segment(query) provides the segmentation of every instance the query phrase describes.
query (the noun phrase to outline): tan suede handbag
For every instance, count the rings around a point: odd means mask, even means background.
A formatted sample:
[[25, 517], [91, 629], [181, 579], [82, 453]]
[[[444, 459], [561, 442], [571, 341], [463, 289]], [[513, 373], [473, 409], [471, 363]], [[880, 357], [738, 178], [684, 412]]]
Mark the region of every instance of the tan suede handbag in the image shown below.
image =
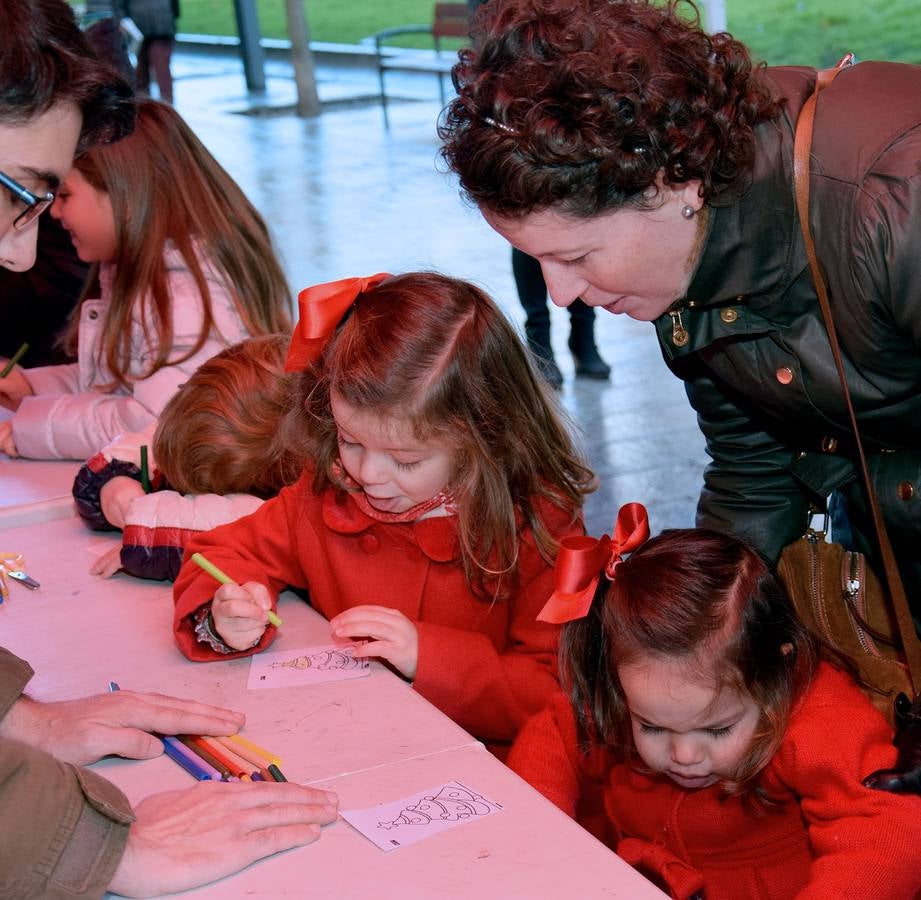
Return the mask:
[[[908, 712], [921, 711], [921, 648], [866, 461], [848, 386], [828, 297], [809, 224], [809, 164], [817, 96], [854, 58], [849, 53], [834, 68], [819, 71], [815, 90], [804, 105], [797, 122], [794, 152], [794, 176], [797, 208], [810, 267], [849, 416], [885, 572], [888, 593], [860, 553], [847, 551], [839, 544], [826, 542], [825, 531], [806, 523], [806, 534], [783, 551], [777, 568], [804, 622], [820, 639], [851, 660], [856, 667], [869, 697], [891, 723], [898, 727]], [[895, 701], [901, 693], [905, 695], [899, 702], [897, 715]]]

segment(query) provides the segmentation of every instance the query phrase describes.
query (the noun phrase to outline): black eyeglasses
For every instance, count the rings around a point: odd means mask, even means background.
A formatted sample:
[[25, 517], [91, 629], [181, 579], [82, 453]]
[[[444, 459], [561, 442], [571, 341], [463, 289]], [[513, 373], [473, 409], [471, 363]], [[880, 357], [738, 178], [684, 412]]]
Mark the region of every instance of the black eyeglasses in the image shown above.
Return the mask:
[[15, 217], [12, 224], [14, 229], [18, 231], [23, 230], [33, 223], [54, 201], [55, 196], [51, 191], [42, 196], [35, 195], [16, 181], [0, 171], [0, 185], [11, 192], [13, 200], [25, 204], [26, 208]]

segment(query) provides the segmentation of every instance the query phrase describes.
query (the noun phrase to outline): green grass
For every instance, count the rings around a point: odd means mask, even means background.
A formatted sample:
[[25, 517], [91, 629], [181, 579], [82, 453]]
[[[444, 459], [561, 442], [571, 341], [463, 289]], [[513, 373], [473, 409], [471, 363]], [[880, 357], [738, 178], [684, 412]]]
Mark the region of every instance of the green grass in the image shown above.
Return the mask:
[[[754, 56], [771, 64], [831, 65], [847, 50], [853, 50], [859, 59], [883, 59], [921, 63], [921, 21], [917, 0], [726, 0], [729, 30], [752, 49]], [[433, 1], [427, 0], [306, 0], [305, 6], [314, 42], [356, 43], [377, 30], [395, 25], [430, 22]], [[182, 0], [181, 31], [191, 33], [236, 34], [232, 0]], [[263, 36], [286, 37], [284, 0], [256, 0]]]

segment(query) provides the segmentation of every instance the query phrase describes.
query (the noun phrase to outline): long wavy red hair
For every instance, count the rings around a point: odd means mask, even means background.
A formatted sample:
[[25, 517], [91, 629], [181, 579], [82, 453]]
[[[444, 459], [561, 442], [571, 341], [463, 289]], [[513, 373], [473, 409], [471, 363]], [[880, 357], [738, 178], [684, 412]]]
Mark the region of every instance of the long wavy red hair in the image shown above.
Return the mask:
[[462, 560], [468, 581], [477, 593], [490, 599], [504, 597], [516, 585], [518, 544], [523, 527], [531, 527], [540, 551], [551, 561], [558, 543], [538, 508], [542, 499], [570, 512], [573, 521], [580, 513], [584, 494], [595, 488], [594, 476], [575, 447], [554, 400], [535, 373], [520, 338], [497, 306], [482, 290], [467, 282], [434, 273], [417, 272], [396, 276], [361, 294], [316, 366], [304, 375], [304, 431], [316, 463], [314, 489], [342, 486], [337, 471], [338, 452], [337, 433], [330, 406], [331, 390], [355, 408], [409, 420], [420, 440], [435, 438], [456, 448], [458, 465], [452, 486], [457, 505]]
[[[264, 220], [229, 174], [218, 163], [172, 106], [149, 99], [138, 99], [136, 127], [131, 135], [113, 144], [92, 149], [74, 164], [92, 186], [109, 194], [115, 221], [116, 243], [115, 278], [102, 332], [106, 364], [119, 384], [127, 384], [131, 353], [131, 318], [136, 305], [145, 300], [145, 326], [157, 336], [157, 354], [143, 378], [176, 361], [172, 354], [172, 302], [164, 253], [169, 242], [180, 253], [195, 282], [205, 310], [202, 332], [186, 357], [194, 355], [205, 342], [213, 324], [212, 304], [204, 267], [207, 262], [225, 282], [248, 333], [253, 336], [290, 331], [290, 293]], [[64, 341], [69, 350], [75, 350], [79, 318], [76, 314]], [[92, 285], [97, 266], [90, 273], [88, 284]]]

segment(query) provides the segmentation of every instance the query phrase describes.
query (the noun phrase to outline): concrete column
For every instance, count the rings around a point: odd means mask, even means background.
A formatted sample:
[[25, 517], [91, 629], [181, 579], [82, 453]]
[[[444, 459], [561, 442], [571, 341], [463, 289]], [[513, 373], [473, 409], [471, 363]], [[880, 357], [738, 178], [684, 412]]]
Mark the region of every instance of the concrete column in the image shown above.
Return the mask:
[[265, 91], [264, 54], [260, 41], [261, 37], [256, 7], [255, 0], [233, 0], [245, 77], [248, 91]]

